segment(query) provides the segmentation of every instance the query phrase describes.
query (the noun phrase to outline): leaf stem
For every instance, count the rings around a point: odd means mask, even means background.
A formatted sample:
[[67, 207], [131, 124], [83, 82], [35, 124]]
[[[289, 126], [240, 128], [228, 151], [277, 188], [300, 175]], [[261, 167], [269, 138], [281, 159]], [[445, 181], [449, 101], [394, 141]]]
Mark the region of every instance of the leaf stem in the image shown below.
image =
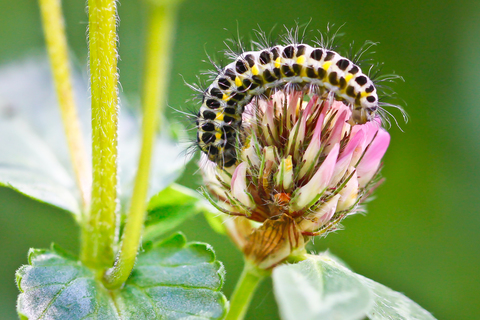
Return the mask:
[[57, 95], [72, 164], [80, 194], [82, 201], [83, 213], [87, 212], [90, 200], [91, 170], [88, 161], [84, 142], [79, 121], [72, 88], [70, 67], [68, 59], [68, 48], [60, 0], [39, 0], [46, 45], [49, 56], [53, 77]]
[[148, 9], [147, 44], [146, 53], [146, 60], [144, 73], [143, 104], [142, 144], [137, 173], [133, 193], [125, 227], [121, 246], [114, 266], [107, 271], [104, 276], [105, 284], [108, 288], [118, 288], [125, 282], [133, 268], [140, 242], [145, 217], [151, 162], [155, 139], [161, 120], [160, 116], [166, 103], [167, 90], [170, 67], [170, 55], [175, 26], [177, 7], [177, 2], [172, 1], [166, 3], [150, 1]]
[[89, 26], [89, 42], [92, 130], [92, 164], [93, 172], [90, 214], [86, 218], [83, 228], [81, 258], [85, 265], [98, 269], [110, 267], [114, 260], [114, 247], [116, 232], [117, 198], [117, 130], [118, 120], [117, 65], [116, 0], [88, 0]]
[[244, 319], [251, 301], [253, 297], [255, 291], [257, 287], [263, 278], [268, 275], [267, 271], [259, 269], [255, 266], [246, 260], [241, 276], [237, 283], [234, 291], [231, 298], [229, 311], [225, 320], [240, 320]]

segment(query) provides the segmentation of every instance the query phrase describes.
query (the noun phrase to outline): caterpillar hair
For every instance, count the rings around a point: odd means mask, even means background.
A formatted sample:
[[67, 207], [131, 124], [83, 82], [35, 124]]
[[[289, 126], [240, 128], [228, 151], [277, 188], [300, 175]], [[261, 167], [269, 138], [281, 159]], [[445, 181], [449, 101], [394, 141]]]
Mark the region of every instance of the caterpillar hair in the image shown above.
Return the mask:
[[[254, 98], [261, 98], [279, 90], [302, 90], [308, 94], [329, 95], [348, 104], [352, 110], [351, 123], [361, 124], [371, 121], [379, 114], [384, 120], [389, 113], [380, 107], [385, 106], [393, 106], [403, 111], [400, 107], [383, 102], [389, 94], [378, 96], [378, 90], [385, 83], [401, 77], [395, 76], [378, 76], [379, 67], [369, 68], [365, 72], [357, 65], [361, 62], [371, 61], [363, 56], [376, 43], [367, 41], [356, 53], [350, 48], [350, 58], [345, 57], [335, 51], [335, 40], [338, 35], [338, 31], [331, 36], [320, 35], [313, 46], [305, 43], [305, 32], [300, 34], [298, 26], [286, 32], [281, 44], [274, 45], [270, 36], [260, 29], [255, 31], [257, 40], [252, 42], [252, 51], [245, 51], [245, 46], [239, 38], [227, 47], [226, 56], [234, 60], [223, 68], [214, 63], [216, 71], [207, 88], [201, 92], [201, 107], [196, 116], [196, 124], [197, 132], [196, 143], [199, 149], [207, 155], [208, 159], [223, 167], [229, 167], [237, 163], [237, 150], [242, 130], [242, 116], [246, 106]], [[198, 93], [201, 87], [193, 87]]]

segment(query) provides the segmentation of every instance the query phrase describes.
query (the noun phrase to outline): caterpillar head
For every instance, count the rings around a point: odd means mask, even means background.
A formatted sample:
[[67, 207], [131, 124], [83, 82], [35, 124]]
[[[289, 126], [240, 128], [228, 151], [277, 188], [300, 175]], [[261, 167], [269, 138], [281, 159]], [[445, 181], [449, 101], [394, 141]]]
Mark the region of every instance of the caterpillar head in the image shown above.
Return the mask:
[[379, 109], [378, 100], [376, 94], [372, 94], [367, 96], [360, 99], [360, 105], [353, 108], [352, 113], [352, 120], [357, 124], [363, 124], [367, 122], [375, 119], [377, 110]]

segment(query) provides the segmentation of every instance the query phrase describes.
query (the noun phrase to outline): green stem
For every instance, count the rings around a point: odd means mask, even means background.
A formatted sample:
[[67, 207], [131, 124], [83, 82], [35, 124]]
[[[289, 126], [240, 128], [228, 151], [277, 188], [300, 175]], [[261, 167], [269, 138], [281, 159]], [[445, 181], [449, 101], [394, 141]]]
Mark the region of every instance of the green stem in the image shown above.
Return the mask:
[[117, 73], [116, 22], [116, 0], [88, 0], [89, 28], [90, 83], [91, 89], [92, 141], [92, 187], [90, 213], [86, 218], [82, 231], [82, 238], [81, 259], [87, 265], [98, 270], [110, 267], [114, 260], [114, 247], [116, 232], [117, 198], [117, 138], [118, 106], [117, 87], [118, 77]]
[[247, 261], [245, 263], [243, 271], [233, 293], [230, 303], [230, 308], [226, 317], [225, 320], [242, 320], [245, 316], [256, 289], [260, 282], [268, 273], [265, 271], [259, 269]]
[[160, 117], [166, 102], [168, 79], [170, 68], [170, 54], [175, 26], [177, 7], [175, 1], [166, 4], [151, 2], [148, 8], [148, 26], [146, 58], [143, 97], [143, 106], [144, 110], [143, 119], [142, 146], [134, 188], [123, 236], [121, 247], [116, 259], [115, 265], [106, 272], [104, 277], [105, 285], [109, 288], [118, 288], [126, 281], [134, 265], [141, 238], [145, 216], [147, 202], [148, 184], [150, 174], [151, 160], [155, 139], [160, 122]]
[[54, 81], [61, 114], [68, 147], [72, 164], [83, 205], [83, 213], [87, 212], [89, 205], [91, 178], [91, 172], [87, 161], [87, 157], [75, 103], [71, 80], [70, 69], [68, 58], [68, 49], [64, 21], [62, 13], [60, 0], [39, 0], [46, 45], [49, 56]]

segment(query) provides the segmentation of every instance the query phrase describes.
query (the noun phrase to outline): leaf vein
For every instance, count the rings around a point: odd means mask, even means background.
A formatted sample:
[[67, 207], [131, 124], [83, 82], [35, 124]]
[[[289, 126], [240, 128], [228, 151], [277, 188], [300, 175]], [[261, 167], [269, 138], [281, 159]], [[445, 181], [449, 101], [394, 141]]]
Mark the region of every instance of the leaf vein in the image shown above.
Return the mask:
[[[207, 317], [195, 314], [190, 312], [175, 310], [163, 307], [162, 308], [163, 310], [180, 313], [182, 313], [193, 316], [209, 320], [209, 319], [213, 319], [211, 317]], [[140, 286], [133, 284], [129, 284], [139, 289], [143, 294], [149, 298], [149, 300], [153, 302], [153, 301], [150, 296], [150, 295], [147, 294], [142, 287], [138, 287]], [[158, 315], [157, 308], [155, 304], [153, 304], [155, 310]]]
[[51, 300], [49, 303], [42, 312], [39, 318], [37, 319], [42, 319], [47, 311], [56, 300], [61, 293], [68, 287], [69, 287], [71, 283], [78, 279], [86, 278], [88, 277], [77, 277], [79, 278], [75, 278], [64, 284], [63, 288], [60, 289], [57, 293]]

